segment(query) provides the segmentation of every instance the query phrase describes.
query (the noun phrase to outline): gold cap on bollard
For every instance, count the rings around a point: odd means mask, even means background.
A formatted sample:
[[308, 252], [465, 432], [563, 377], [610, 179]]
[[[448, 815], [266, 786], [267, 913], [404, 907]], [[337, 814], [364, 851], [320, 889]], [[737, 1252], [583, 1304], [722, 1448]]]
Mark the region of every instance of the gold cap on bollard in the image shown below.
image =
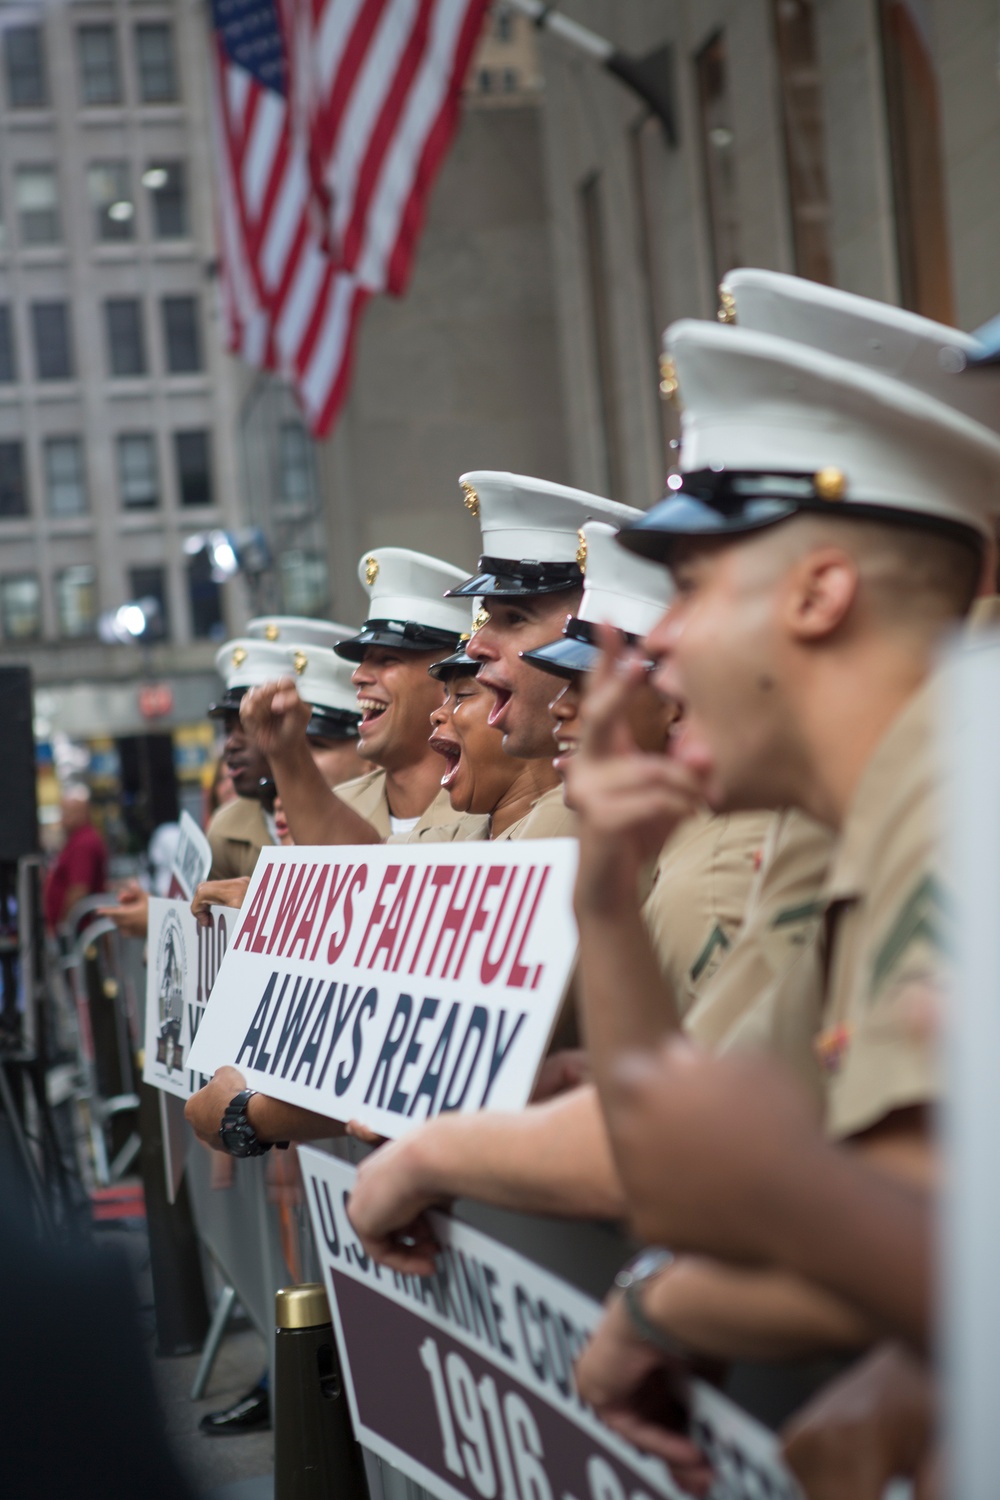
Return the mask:
[[275, 1295], [275, 1321], [278, 1329], [299, 1329], [319, 1327], [331, 1323], [331, 1317], [325, 1287], [319, 1283], [306, 1283], [301, 1285], [279, 1289]]

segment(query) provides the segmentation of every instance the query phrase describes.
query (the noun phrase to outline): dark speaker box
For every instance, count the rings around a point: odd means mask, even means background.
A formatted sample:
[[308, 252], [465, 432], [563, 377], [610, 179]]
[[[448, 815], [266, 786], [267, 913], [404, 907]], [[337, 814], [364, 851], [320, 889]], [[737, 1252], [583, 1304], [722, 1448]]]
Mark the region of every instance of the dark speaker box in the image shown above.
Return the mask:
[[35, 749], [33, 727], [31, 671], [24, 666], [0, 666], [0, 739], [3, 773], [0, 783], [0, 862], [12, 862], [38, 850]]

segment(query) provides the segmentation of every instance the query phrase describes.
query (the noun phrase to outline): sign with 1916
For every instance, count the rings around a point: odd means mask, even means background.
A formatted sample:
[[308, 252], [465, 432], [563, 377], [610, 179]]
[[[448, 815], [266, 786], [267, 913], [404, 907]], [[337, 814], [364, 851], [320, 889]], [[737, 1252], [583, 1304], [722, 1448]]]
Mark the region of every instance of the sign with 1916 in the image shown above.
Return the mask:
[[[577, 1392], [573, 1364], [602, 1313], [597, 1302], [498, 1242], [443, 1215], [430, 1216], [442, 1248], [432, 1278], [405, 1277], [374, 1264], [359, 1244], [345, 1212], [355, 1169], [317, 1150], [301, 1149], [300, 1154], [312, 1222], [334, 1318], [356, 1434], [372, 1451], [444, 1500], [680, 1500], [682, 1494], [663, 1465], [632, 1447], [604, 1425]], [[712, 1500], [801, 1500], [800, 1491], [780, 1460], [775, 1437], [711, 1387], [695, 1380], [690, 1393], [689, 1429], [717, 1472]]]

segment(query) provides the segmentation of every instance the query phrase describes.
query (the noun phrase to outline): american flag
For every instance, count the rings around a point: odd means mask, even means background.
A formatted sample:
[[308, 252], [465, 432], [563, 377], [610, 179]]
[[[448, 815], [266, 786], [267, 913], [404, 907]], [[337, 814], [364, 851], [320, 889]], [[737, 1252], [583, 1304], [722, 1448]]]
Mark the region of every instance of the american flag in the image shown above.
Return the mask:
[[254, 367], [276, 370], [293, 383], [315, 437], [328, 434], [347, 392], [353, 344], [362, 308], [372, 292], [404, 290], [428, 191], [456, 125], [459, 91], [486, 7], [486, 0], [285, 0], [282, 14], [277, 0], [212, 0], [214, 39], [214, 111], [223, 296], [230, 349]]

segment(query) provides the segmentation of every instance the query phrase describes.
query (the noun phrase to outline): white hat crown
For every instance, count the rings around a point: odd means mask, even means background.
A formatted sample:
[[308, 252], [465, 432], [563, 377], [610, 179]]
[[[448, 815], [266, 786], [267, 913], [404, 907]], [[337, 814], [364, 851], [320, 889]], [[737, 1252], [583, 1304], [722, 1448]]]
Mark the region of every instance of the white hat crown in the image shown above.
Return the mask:
[[660, 565], [617, 546], [618, 529], [605, 523], [593, 521], [585, 524], [580, 533], [585, 546], [585, 570], [583, 598], [576, 617], [592, 624], [609, 623], [631, 635], [645, 636], [667, 608], [674, 593], [670, 572]]
[[251, 688], [288, 675], [284, 649], [277, 644], [249, 637], [241, 637], [228, 641], [219, 648], [215, 657], [216, 669], [224, 680], [227, 691]]
[[537, 563], [573, 563], [576, 558], [579, 530], [586, 522], [599, 519], [619, 528], [635, 520], [641, 512], [629, 506], [551, 481], [500, 471], [473, 471], [463, 474], [459, 480], [467, 506], [481, 523], [483, 557]]
[[280, 675], [294, 677], [300, 697], [314, 707], [356, 715], [360, 714], [355, 688], [352, 683], [353, 664], [337, 655], [332, 649], [321, 645], [304, 643], [283, 647], [284, 668]]
[[384, 547], [365, 553], [358, 564], [358, 577], [369, 596], [368, 620], [386, 620], [411, 623], [459, 635], [468, 629], [468, 607], [462, 599], [444, 599], [444, 592], [461, 582], [466, 575], [457, 567], [431, 556], [404, 548]]
[[963, 375], [967, 361], [981, 351], [976, 339], [961, 331], [896, 306], [789, 275], [755, 268], [740, 268], [729, 273], [720, 286], [720, 317], [743, 329], [776, 335], [860, 364], [914, 386], [995, 431], [1000, 431], [1000, 370], [986, 369]]
[[256, 617], [247, 623], [245, 634], [249, 637], [283, 645], [317, 646], [331, 648], [356, 633], [356, 629], [339, 623], [310, 617], [270, 615]]

